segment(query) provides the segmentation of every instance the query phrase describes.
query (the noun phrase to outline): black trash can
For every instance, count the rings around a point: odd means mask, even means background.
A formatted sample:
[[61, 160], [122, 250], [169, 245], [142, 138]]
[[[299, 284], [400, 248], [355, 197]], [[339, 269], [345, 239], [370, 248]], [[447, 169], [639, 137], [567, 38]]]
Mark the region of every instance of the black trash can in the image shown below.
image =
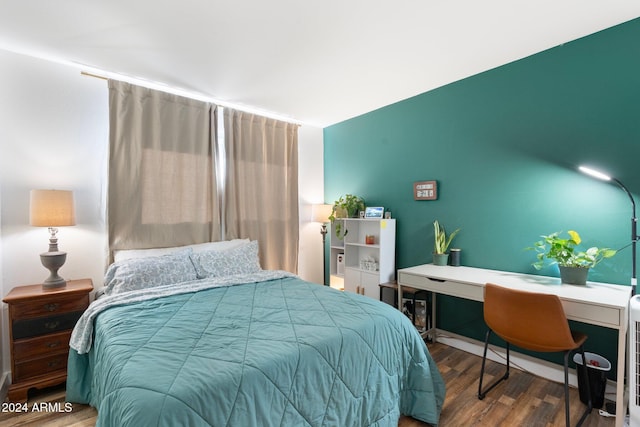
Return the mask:
[[585, 355], [587, 367], [583, 366], [581, 354], [577, 352], [572, 359], [576, 365], [576, 371], [578, 378], [578, 384], [580, 400], [586, 405], [588, 402], [587, 389], [584, 376], [584, 371], [586, 368], [590, 389], [593, 408], [599, 409], [603, 407], [607, 380], [607, 373], [611, 368], [611, 363], [605, 358], [596, 354], [585, 352]]

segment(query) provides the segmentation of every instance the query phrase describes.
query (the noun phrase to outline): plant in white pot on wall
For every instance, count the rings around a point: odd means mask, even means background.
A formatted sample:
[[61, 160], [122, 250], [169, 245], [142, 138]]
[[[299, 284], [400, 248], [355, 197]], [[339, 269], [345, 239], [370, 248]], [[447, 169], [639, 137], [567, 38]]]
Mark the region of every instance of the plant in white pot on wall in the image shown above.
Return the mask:
[[[336, 219], [357, 217], [360, 211], [365, 211], [365, 202], [363, 198], [350, 194], [346, 194], [334, 202], [331, 214], [329, 218], [333, 225]], [[348, 231], [345, 227], [344, 231], [341, 222], [339, 222], [335, 224], [335, 229], [336, 237], [341, 239], [347, 235]]]
[[434, 240], [433, 263], [436, 265], [447, 265], [449, 255], [447, 250], [455, 236], [459, 233], [460, 229], [458, 228], [447, 236], [445, 228], [436, 219], [433, 224], [434, 226]]
[[552, 260], [552, 264], [557, 264], [559, 268], [561, 281], [563, 283], [570, 284], [585, 285], [587, 280], [589, 269], [594, 267], [605, 258], [610, 258], [616, 254], [616, 250], [605, 248], [592, 247], [584, 251], [577, 251], [575, 247], [581, 243], [580, 235], [574, 229], [567, 232], [570, 238], [560, 238], [560, 232], [555, 232], [548, 235], [542, 235], [542, 240], [535, 242], [533, 247], [527, 248], [537, 252], [537, 261], [531, 265], [538, 270], [542, 269], [545, 264], [545, 259]]

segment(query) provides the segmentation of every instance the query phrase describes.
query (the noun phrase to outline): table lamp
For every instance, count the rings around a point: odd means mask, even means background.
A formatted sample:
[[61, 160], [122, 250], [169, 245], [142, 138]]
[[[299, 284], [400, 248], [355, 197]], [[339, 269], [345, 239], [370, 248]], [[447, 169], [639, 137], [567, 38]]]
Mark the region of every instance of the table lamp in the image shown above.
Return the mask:
[[73, 192], [62, 190], [31, 190], [30, 197], [30, 225], [40, 227], [48, 227], [50, 235], [48, 252], [40, 253], [41, 263], [50, 271], [50, 275], [43, 283], [43, 289], [52, 289], [66, 286], [66, 281], [58, 275], [58, 270], [65, 264], [67, 252], [59, 251], [57, 235], [58, 227], [75, 225], [75, 214]]
[[631, 230], [632, 260], [632, 276], [631, 280], [632, 292], [632, 296], [636, 294], [637, 277], [636, 274], [636, 243], [639, 237], [637, 234], [637, 226], [636, 207], [634, 198], [632, 194], [618, 179], [611, 177], [604, 173], [585, 166], [579, 166], [580, 171], [586, 174], [601, 180], [615, 182], [629, 197], [631, 201], [632, 207]]
[[312, 221], [322, 223], [320, 231], [322, 235], [323, 267], [323, 285], [327, 285], [326, 278], [326, 256], [325, 251], [326, 239], [326, 235], [328, 232], [326, 224], [329, 220], [329, 216], [331, 215], [333, 206], [328, 204], [312, 204]]

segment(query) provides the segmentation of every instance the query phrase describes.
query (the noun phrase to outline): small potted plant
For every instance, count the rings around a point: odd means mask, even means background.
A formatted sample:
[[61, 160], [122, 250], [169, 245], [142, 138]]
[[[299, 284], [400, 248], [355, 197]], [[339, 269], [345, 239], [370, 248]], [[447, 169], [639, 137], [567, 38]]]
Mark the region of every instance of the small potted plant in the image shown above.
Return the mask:
[[449, 253], [448, 255], [447, 250], [453, 239], [459, 232], [461, 230], [458, 228], [453, 232], [449, 234], [448, 239], [445, 228], [436, 219], [433, 224], [434, 226], [434, 240], [433, 263], [436, 265], [447, 265], [448, 261]]
[[[363, 198], [350, 194], [346, 194], [334, 202], [331, 215], [329, 216], [329, 220], [334, 223], [336, 219], [358, 217], [359, 211], [365, 210], [365, 203]], [[334, 227], [336, 235], [340, 240], [347, 235], [348, 231], [345, 226], [343, 231], [342, 223], [338, 222]]]
[[594, 267], [605, 258], [610, 258], [616, 254], [616, 250], [605, 248], [592, 247], [584, 251], [578, 251], [575, 247], [581, 243], [580, 235], [574, 229], [567, 232], [570, 238], [560, 238], [560, 232], [555, 232], [548, 235], [542, 235], [542, 240], [535, 242], [533, 247], [528, 248], [537, 252], [537, 261], [531, 265], [539, 271], [545, 264], [545, 259], [552, 260], [552, 264], [557, 264], [560, 271], [561, 282], [567, 284], [585, 285], [587, 280], [589, 269]]

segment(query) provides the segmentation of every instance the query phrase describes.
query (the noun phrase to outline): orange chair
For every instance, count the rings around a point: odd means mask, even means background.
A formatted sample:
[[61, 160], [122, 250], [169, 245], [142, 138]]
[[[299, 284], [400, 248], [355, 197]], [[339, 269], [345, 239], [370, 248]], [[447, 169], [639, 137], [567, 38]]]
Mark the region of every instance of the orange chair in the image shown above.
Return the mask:
[[[564, 381], [566, 426], [570, 427], [568, 368], [569, 354], [578, 348], [582, 355], [583, 365], [586, 367], [583, 345], [587, 338], [584, 333], [571, 331], [559, 298], [555, 295], [536, 293], [516, 290], [488, 283], [484, 290], [484, 319], [489, 328], [486, 335], [478, 393], [478, 397], [481, 401], [492, 388], [509, 377], [509, 354], [510, 344], [532, 351], [541, 352], [564, 352]], [[482, 387], [488, 344], [492, 331], [506, 342], [506, 372], [483, 391]], [[589, 383], [587, 369], [583, 369], [588, 398], [587, 408], [577, 424], [579, 427], [592, 410], [591, 393], [588, 387]]]

